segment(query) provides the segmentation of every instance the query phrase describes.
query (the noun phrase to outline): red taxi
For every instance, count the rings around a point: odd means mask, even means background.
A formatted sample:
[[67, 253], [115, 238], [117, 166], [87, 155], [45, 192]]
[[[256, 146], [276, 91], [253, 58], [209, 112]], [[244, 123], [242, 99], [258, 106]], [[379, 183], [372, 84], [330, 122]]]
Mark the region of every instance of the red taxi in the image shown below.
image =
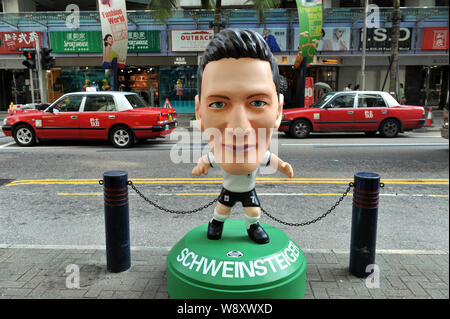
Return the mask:
[[53, 139], [88, 140], [109, 140], [115, 147], [122, 148], [131, 147], [136, 141], [151, 138], [162, 137], [171, 133], [177, 126], [177, 115], [174, 108], [164, 108], [148, 107], [137, 93], [121, 92], [77, 92], [64, 95], [44, 110], [25, 110], [17, 109], [4, 119], [2, 130], [6, 136], [12, 136], [19, 146], [30, 146], [41, 140]]
[[344, 91], [342, 92], [332, 92], [325, 95], [308, 108], [299, 108], [283, 110], [283, 118], [279, 130], [290, 136], [297, 138], [303, 138], [308, 137], [311, 132], [364, 132], [368, 135], [375, 135], [378, 131], [384, 137], [396, 137], [398, 133], [423, 127], [425, 123], [425, 111], [423, 107], [419, 106], [414, 106], [400, 105], [388, 92], [374, 91]]

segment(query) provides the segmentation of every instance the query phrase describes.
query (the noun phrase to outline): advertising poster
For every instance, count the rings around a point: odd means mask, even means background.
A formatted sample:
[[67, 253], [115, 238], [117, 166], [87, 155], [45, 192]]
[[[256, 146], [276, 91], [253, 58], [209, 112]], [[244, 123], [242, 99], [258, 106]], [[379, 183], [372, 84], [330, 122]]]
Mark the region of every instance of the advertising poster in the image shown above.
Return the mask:
[[449, 31], [448, 27], [423, 27], [422, 44], [422, 50], [449, 50]]
[[250, 29], [260, 33], [268, 44], [272, 52], [278, 52], [287, 50], [287, 28], [271, 28], [269, 25], [265, 28], [250, 28]]
[[187, 29], [185, 30], [171, 30], [171, 52], [201, 52], [205, 50], [209, 42], [213, 39], [214, 35], [213, 29]]
[[322, 34], [322, 0], [296, 0], [299, 18], [299, 41], [298, 52], [294, 66], [295, 68], [299, 67], [303, 59], [305, 59], [307, 64], [311, 63], [314, 56]]
[[36, 40], [39, 40], [40, 45], [42, 46], [41, 32], [27, 31], [15, 31], [13, 32], [0, 32], [0, 54], [14, 54], [21, 53], [24, 49], [35, 48]]
[[351, 28], [343, 27], [339, 27], [335, 28], [323, 28], [324, 32], [323, 36], [319, 43], [317, 50], [320, 51], [345, 51], [350, 50], [351, 36]]
[[102, 67], [106, 69], [111, 68], [111, 61], [115, 58], [117, 58], [117, 63], [119, 68], [125, 68], [128, 46], [128, 29], [126, 7], [125, 0], [99, 0], [99, 10], [102, 30], [103, 48], [103, 63]]

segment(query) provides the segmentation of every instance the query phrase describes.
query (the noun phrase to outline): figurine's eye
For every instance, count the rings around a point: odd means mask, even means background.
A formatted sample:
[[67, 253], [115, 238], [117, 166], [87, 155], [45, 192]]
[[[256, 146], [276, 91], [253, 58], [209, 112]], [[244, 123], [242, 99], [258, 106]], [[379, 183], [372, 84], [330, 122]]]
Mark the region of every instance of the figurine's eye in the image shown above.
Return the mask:
[[209, 107], [214, 108], [222, 108], [226, 106], [226, 103], [224, 102], [216, 102], [209, 104]]
[[253, 106], [258, 107], [265, 107], [263, 106], [267, 105], [267, 103], [263, 101], [257, 100], [256, 101], [252, 101], [250, 104]]

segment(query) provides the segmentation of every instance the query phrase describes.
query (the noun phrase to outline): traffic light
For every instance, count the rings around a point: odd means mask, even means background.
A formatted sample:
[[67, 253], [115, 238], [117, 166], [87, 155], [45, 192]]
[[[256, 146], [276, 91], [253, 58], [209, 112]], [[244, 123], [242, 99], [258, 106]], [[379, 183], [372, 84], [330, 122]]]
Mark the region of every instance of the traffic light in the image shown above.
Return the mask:
[[55, 62], [55, 58], [49, 55], [51, 54], [52, 49], [44, 48], [42, 48], [40, 52], [41, 56], [41, 65], [43, 70], [47, 70], [54, 66]]
[[36, 69], [36, 52], [34, 51], [24, 51], [23, 54], [24, 58], [25, 56], [25, 61], [22, 62], [23, 65], [27, 67], [25, 68], [32, 69]]

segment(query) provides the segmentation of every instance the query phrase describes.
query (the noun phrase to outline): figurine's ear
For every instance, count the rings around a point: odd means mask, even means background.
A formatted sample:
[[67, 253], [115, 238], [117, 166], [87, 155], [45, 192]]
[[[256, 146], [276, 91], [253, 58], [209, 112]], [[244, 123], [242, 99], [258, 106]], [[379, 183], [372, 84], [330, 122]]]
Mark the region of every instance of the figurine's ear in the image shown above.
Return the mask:
[[277, 118], [275, 123], [274, 128], [278, 129], [281, 123], [282, 113], [284, 102], [284, 95], [280, 93], [279, 96], [278, 103]]
[[197, 128], [201, 131], [203, 131], [203, 126], [201, 121], [200, 106], [199, 95], [196, 95], [195, 98], [195, 112]]

